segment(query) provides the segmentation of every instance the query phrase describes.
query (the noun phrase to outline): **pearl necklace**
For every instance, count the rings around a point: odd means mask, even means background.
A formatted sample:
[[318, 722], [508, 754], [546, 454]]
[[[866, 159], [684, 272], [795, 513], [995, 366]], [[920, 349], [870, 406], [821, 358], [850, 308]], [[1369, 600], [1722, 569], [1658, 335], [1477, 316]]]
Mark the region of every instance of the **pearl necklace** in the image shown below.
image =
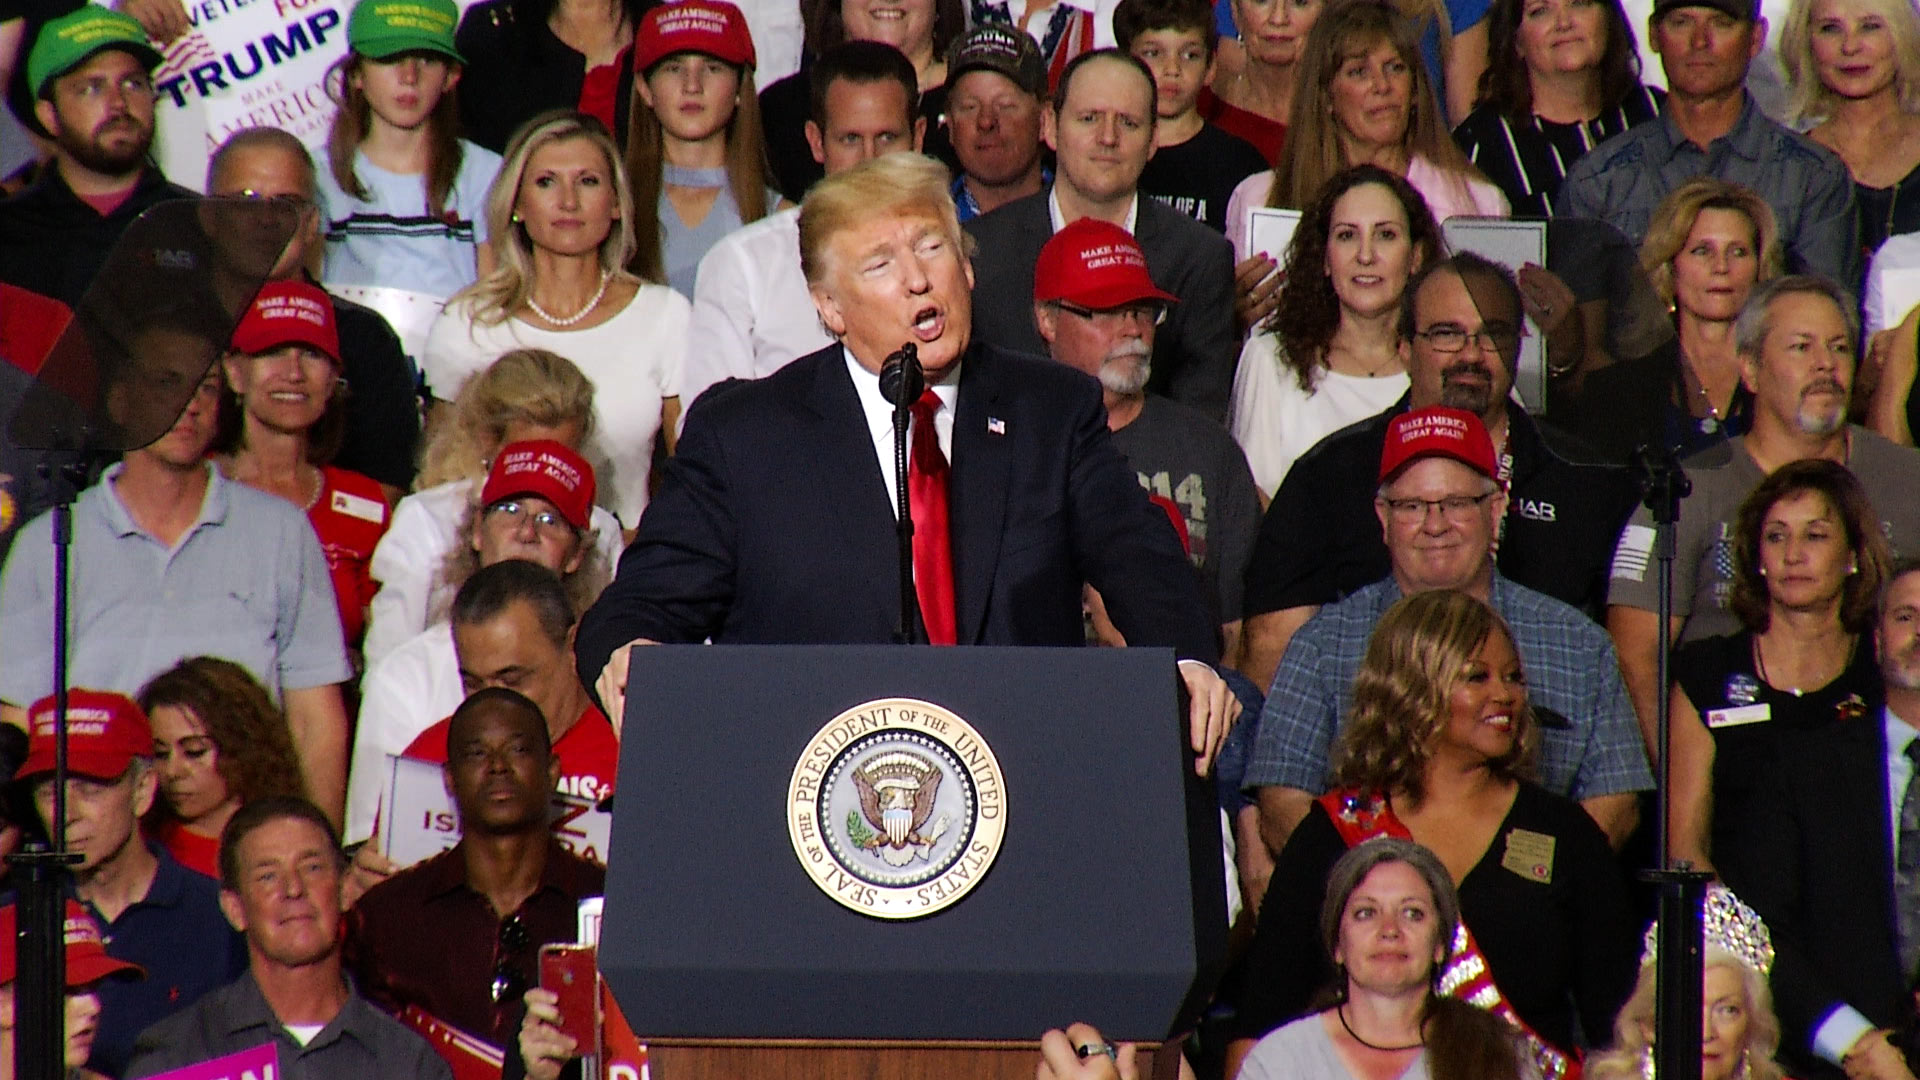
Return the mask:
[[584, 306], [571, 316], [562, 318], [549, 313], [533, 298], [530, 291], [526, 302], [530, 309], [543, 320], [556, 327], [565, 328], [578, 324], [601, 303], [609, 287], [613, 273], [603, 269], [597, 290]]

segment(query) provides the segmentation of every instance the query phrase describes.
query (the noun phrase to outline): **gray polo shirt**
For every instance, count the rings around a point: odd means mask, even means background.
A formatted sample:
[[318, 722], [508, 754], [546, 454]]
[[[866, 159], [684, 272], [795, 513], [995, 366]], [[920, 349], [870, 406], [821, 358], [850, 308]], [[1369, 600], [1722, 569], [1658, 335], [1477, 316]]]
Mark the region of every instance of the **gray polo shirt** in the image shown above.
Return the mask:
[[[300, 510], [285, 500], [224, 479], [209, 463], [211, 479], [197, 520], [171, 548], [139, 528], [112, 487], [123, 466], [116, 464], [74, 503], [71, 557], [69, 684], [133, 695], [147, 680], [187, 657], [210, 655], [245, 666], [277, 700], [284, 690], [343, 683], [351, 674], [328, 568], [313, 529]], [[0, 578], [0, 698], [23, 708], [52, 692], [52, 557], [50, 516], [44, 514], [21, 529]]]
[[1636, 245], [1642, 242], [1659, 201], [1681, 184], [1704, 175], [1744, 185], [1758, 192], [1776, 216], [1781, 240], [1793, 269], [1825, 276], [1856, 292], [1861, 279], [1854, 187], [1842, 160], [1818, 143], [1767, 118], [1748, 94], [1733, 130], [1703, 150], [1680, 132], [1668, 111], [1603, 143], [1574, 163], [1559, 192], [1556, 215], [1606, 220], [1619, 229]]
[[422, 1037], [371, 1005], [349, 985], [349, 998], [339, 1013], [304, 1045], [279, 1021], [249, 970], [227, 986], [206, 995], [185, 1010], [153, 1025], [140, 1035], [126, 1076], [134, 1080], [272, 1043], [276, 1044], [280, 1080], [338, 1080], [344, 1078], [395, 1080], [452, 1080], [451, 1068]]

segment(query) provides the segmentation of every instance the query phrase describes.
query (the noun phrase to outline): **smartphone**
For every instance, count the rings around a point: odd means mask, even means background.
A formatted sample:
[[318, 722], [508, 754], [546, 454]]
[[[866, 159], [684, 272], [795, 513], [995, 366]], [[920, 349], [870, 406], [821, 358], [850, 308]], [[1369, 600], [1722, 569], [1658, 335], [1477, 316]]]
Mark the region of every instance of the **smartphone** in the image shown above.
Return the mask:
[[596, 1053], [599, 1030], [596, 949], [593, 945], [549, 944], [541, 947], [539, 955], [540, 986], [558, 995], [559, 1029], [576, 1040], [580, 1054]]

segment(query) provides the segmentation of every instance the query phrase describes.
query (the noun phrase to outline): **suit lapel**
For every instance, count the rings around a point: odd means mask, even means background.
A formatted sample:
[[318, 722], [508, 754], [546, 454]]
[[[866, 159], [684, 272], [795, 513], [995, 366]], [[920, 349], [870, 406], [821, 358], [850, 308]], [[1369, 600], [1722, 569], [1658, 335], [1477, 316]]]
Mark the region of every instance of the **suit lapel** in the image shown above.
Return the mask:
[[817, 505], [827, 508], [839, 527], [829, 540], [841, 565], [855, 570], [847, 578], [864, 583], [847, 599], [875, 609], [879, 626], [898, 625], [897, 557], [894, 515], [888, 507], [886, 486], [864, 412], [839, 345], [826, 349], [805, 405], [813, 413], [814, 432], [795, 447], [813, 447], [818, 454], [807, 469]]
[[986, 610], [1003, 538], [1009, 475], [1014, 454], [1013, 439], [1019, 433], [1008, 433], [998, 374], [986, 349], [976, 344], [968, 352], [962, 370], [960, 392], [953, 433], [950, 513], [956, 594], [957, 638], [962, 645], [981, 642]]

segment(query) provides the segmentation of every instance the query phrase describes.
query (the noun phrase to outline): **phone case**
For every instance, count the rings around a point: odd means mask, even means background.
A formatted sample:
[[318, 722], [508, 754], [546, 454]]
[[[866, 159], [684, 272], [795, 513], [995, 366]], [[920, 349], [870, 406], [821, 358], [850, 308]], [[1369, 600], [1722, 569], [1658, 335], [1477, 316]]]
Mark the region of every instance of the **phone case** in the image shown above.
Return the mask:
[[560, 1030], [575, 1039], [582, 1053], [596, 1052], [598, 1021], [596, 948], [590, 945], [550, 944], [541, 947], [539, 959], [541, 987], [554, 992], [559, 997]]

